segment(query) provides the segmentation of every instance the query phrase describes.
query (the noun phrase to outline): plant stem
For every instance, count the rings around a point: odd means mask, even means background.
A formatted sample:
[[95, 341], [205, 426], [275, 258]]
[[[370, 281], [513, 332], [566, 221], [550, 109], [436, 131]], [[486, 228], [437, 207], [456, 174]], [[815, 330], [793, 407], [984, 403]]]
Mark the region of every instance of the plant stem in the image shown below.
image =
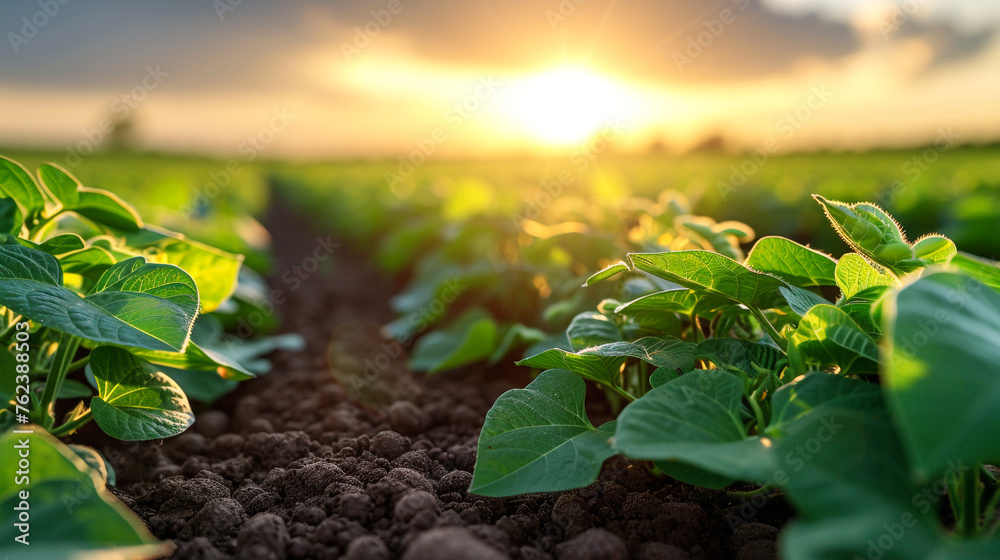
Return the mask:
[[761, 408], [755, 397], [756, 393], [747, 399], [755, 415], [757, 426], [757, 433], [762, 435], [766, 426], [762, 409]]
[[696, 344], [705, 338], [704, 333], [701, 328], [698, 317], [694, 309], [692, 309], [690, 316], [693, 340]]
[[54, 424], [52, 405], [68, 372], [71, 361], [82, 340], [70, 334], [61, 333], [51, 367], [45, 385], [37, 413], [41, 415], [42, 426], [48, 429]]
[[787, 352], [787, 341], [783, 338], [780, 335], [773, 325], [768, 320], [760, 310], [755, 307], [750, 306], [749, 309], [770, 337], [779, 347], [783, 351]]
[[14, 331], [18, 323], [22, 322], [23, 316], [21, 315], [17, 315], [12, 312], [8, 312], [8, 323], [6, 327], [0, 333], [0, 342], [6, 339], [9, 334]]
[[68, 366], [67, 372], [74, 372], [79, 370], [86, 366], [90, 360], [90, 354], [81, 359], [73, 362]]
[[726, 494], [731, 497], [745, 499], [752, 498], [764, 494], [773, 490], [774, 488], [770, 485], [765, 485], [760, 488], [750, 491], [727, 491]]
[[50, 431], [53, 436], [60, 437], [68, 435], [88, 423], [93, 419], [92, 411], [88, 409], [86, 413], [78, 418], [69, 422], [67, 422], [61, 426]]
[[980, 468], [977, 463], [972, 469], [966, 472], [961, 475], [963, 487], [963, 511], [962, 522], [963, 520], [962, 532], [966, 535], [971, 536], [976, 534], [979, 529], [980, 505], [979, 494]]

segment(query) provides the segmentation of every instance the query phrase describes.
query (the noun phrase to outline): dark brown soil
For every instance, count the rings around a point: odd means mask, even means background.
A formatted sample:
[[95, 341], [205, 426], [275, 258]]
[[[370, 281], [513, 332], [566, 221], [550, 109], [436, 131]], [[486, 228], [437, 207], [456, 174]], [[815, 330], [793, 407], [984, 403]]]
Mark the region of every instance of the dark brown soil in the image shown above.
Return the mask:
[[[466, 493], [472, 477], [476, 444], [485, 413], [499, 393], [526, 381], [487, 371], [471, 371], [444, 377], [410, 377], [398, 356], [375, 382], [406, 389], [404, 398], [379, 411], [356, 404], [334, 378], [327, 354], [332, 333], [339, 327], [357, 333], [366, 329], [357, 321], [381, 323], [391, 318], [386, 306], [391, 289], [360, 257], [342, 246], [334, 250], [332, 272], [317, 271], [294, 290], [276, 274], [273, 285], [282, 288], [288, 301], [278, 306], [286, 331], [303, 333], [309, 343], [306, 352], [274, 355], [274, 373], [247, 383], [209, 409], [198, 410], [194, 428], [169, 440], [130, 444], [100, 438], [89, 429], [79, 436], [102, 450], [117, 472], [115, 494], [144, 519], [156, 537], [176, 541], [175, 558], [226, 559], [467, 559], [676, 560], [730, 558], [753, 560], [775, 559], [776, 528], [789, 514], [779, 499], [770, 504], [745, 504], [718, 492], [708, 492], [650, 475], [645, 467], [618, 459], [607, 462], [596, 484], [576, 491], [502, 499], [484, 498]], [[282, 273], [312, 253], [317, 236], [280, 209], [269, 218]], [[352, 360], [364, 365], [368, 350], [358, 349]], [[338, 367], [351, 367], [341, 356], [334, 360]], [[379, 348], [379, 340], [358, 347]]]

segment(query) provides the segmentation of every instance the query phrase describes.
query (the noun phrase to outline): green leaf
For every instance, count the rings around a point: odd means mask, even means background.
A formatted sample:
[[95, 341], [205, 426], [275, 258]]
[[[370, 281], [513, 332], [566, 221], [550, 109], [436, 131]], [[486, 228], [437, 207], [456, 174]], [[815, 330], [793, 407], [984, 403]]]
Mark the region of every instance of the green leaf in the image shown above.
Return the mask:
[[825, 254], [782, 237], [764, 237], [757, 242], [746, 259], [746, 265], [755, 270], [775, 275], [791, 284], [802, 288], [835, 285], [835, 273], [838, 261]]
[[489, 317], [476, 312], [470, 313], [459, 319], [447, 330], [430, 332], [416, 342], [411, 358], [410, 365], [414, 371], [425, 371], [432, 374], [453, 369], [487, 359], [495, 350], [497, 343], [497, 324]]
[[78, 193], [78, 203], [71, 208], [67, 208], [99, 224], [125, 232], [134, 232], [143, 227], [143, 223], [135, 209], [110, 192], [99, 189], [94, 189], [86, 187], [80, 187]]
[[860, 292], [878, 286], [891, 286], [898, 285], [899, 281], [883, 271], [869, 263], [866, 259], [855, 253], [850, 253], [843, 256], [838, 262], [836, 268], [836, 284], [842, 291], [845, 299], [851, 299]]
[[211, 371], [226, 379], [238, 381], [252, 378], [257, 376], [236, 360], [219, 351], [190, 342], [184, 353], [149, 350], [140, 348], [128, 348], [131, 353], [153, 364], [184, 370]]
[[950, 260], [950, 267], [959, 271], [968, 276], [970, 276], [1000, 292], [1000, 266], [996, 262], [990, 261], [965, 253], [960, 252]]
[[974, 279], [953, 273], [944, 272], [928, 275], [905, 287], [885, 303], [889, 306], [886, 316], [887, 363], [882, 378], [894, 417], [901, 430], [903, 441], [913, 466], [913, 474], [920, 481], [930, 480], [948, 468], [949, 462], [962, 461], [968, 464], [979, 462], [991, 463], [1000, 460], [1000, 417], [996, 413], [1000, 404], [1000, 364], [997, 351], [1000, 346], [1000, 295]]
[[0, 233], [7, 233], [16, 236], [19, 234], [23, 225], [23, 217], [19, 209], [16, 201], [12, 198], [5, 198], [0, 198]]
[[778, 289], [787, 286], [785, 282], [775, 277], [750, 270], [733, 259], [707, 251], [694, 250], [658, 253], [631, 253], [626, 256], [632, 267], [687, 287], [699, 293], [722, 297], [745, 305], [762, 309], [777, 307], [785, 303]]
[[[742, 259], [742, 252], [731, 243], [727, 234], [733, 235], [735, 230], [719, 230], [718, 225], [708, 218], [689, 216], [675, 217], [675, 224], [682, 229], [686, 229], [701, 238], [716, 252], [733, 259]], [[747, 236], [747, 232], [740, 232], [742, 238]]]
[[[16, 434], [8, 431], [0, 436], [0, 464], [13, 467], [20, 460], [18, 444], [26, 443], [30, 452], [31, 474], [22, 486], [13, 475], [0, 478], [0, 505], [7, 521], [0, 528], [0, 556], [33, 560], [67, 560], [79, 558], [86, 552], [101, 552], [129, 558], [154, 557], [169, 553], [169, 549], [152, 536], [138, 517], [111, 495], [85, 462], [71, 450], [39, 428], [35, 427], [32, 434]], [[23, 491], [28, 492], [30, 512], [29, 547], [13, 540], [22, 532], [14, 525], [14, 508], [22, 502], [18, 494]]]
[[0, 245], [0, 304], [41, 324], [59, 331], [95, 341], [159, 350], [182, 351], [186, 347], [198, 307], [198, 295], [193, 280], [176, 266], [147, 264], [140, 256], [115, 265], [104, 274], [93, 291], [84, 298], [62, 286], [62, 271], [57, 260], [46, 253], [18, 245]]
[[64, 254], [83, 249], [85, 245], [83, 238], [74, 233], [64, 233], [52, 237], [46, 240], [37, 246], [37, 249], [57, 257]]
[[74, 251], [60, 256], [58, 260], [64, 272], [98, 278], [112, 266], [116, 263], [115, 257], [105, 249], [98, 247], [88, 247], [78, 251]]
[[827, 216], [836, 231], [851, 248], [876, 263], [896, 273], [906, 273], [922, 266], [922, 262], [914, 259], [913, 251], [897, 222], [879, 207], [869, 203], [859, 203], [851, 205], [840, 202], [830, 201], [819, 195], [812, 196], [822, 205]]
[[67, 447], [83, 460], [93, 473], [106, 485], [114, 485], [115, 474], [113, 469], [99, 453], [95, 449], [83, 445], [69, 444]]
[[660, 462], [674, 461], [706, 471], [724, 479], [767, 482], [774, 473], [776, 464], [771, 453], [758, 437], [749, 437], [741, 417], [743, 384], [736, 376], [720, 370], [695, 370], [651, 390], [642, 397], [626, 406], [619, 417], [614, 439], [615, 449], [629, 457]]
[[779, 291], [793, 312], [801, 317], [806, 314], [813, 308], [818, 305], [830, 304], [826, 299], [806, 289], [800, 288], [793, 286], [779, 288]]
[[627, 316], [639, 324], [654, 327], [673, 324], [674, 319], [673, 313], [689, 315], [693, 312], [703, 317], [709, 318], [714, 316], [715, 312], [722, 308], [732, 304], [731, 300], [720, 297], [699, 295], [695, 291], [685, 288], [662, 291], [642, 296], [619, 306], [615, 310], [616, 314]]
[[45, 209], [45, 201], [42, 193], [37, 184], [28, 171], [22, 165], [0, 155], [0, 193], [14, 199], [18, 207], [20, 214], [24, 220], [28, 220], [36, 213]]
[[78, 190], [82, 187], [79, 181], [64, 169], [52, 163], [42, 163], [38, 169], [38, 174], [42, 182], [57, 202], [67, 209], [76, 207], [79, 203], [80, 198]]
[[[775, 440], [779, 440], [792, 433], [796, 433], [811, 425], [818, 429], [825, 425], [830, 436], [837, 431], [835, 419], [838, 410], [884, 410], [882, 393], [877, 385], [854, 378], [820, 372], [812, 372], [778, 389], [772, 399], [772, 415], [764, 435]], [[823, 423], [824, 418], [828, 421]]]
[[825, 367], [838, 365], [843, 373], [853, 375], [878, 373], [878, 347], [873, 339], [867, 334], [842, 310], [832, 305], [825, 304], [816, 306], [803, 316], [797, 328], [788, 336], [790, 364], [798, 371], [804, 371], [807, 366]]
[[629, 266], [622, 262], [620, 262], [609, 266], [594, 274], [586, 280], [585, 286], [591, 286], [599, 282], [623, 272], [630, 270]]
[[490, 364], [496, 364], [516, 348], [534, 345], [542, 341], [546, 338], [546, 334], [542, 331], [522, 324], [514, 324], [507, 329], [493, 353], [488, 360]]
[[940, 264], [948, 264], [958, 251], [953, 241], [941, 235], [929, 235], [920, 238], [913, 245], [913, 251], [915, 257], [924, 261], [927, 265]]
[[203, 313], [208, 313], [214, 311], [235, 292], [238, 282], [239, 274], [244, 258], [240, 255], [231, 254], [188, 239], [180, 234], [148, 226], [136, 233], [127, 235], [126, 239], [130, 247], [141, 250], [149, 261], [176, 265], [191, 275], [198, 287]]
[[603, 357], [630, 357], [639, 359], [657, 367], [679, 368], [685, 372], [694, 368], [695, 359], [694, 357], [696, 345], [673, 337], [653, 337], [649, 336], [630, 342], [625, 341], [605, 344], [579, 352], [580, 356], [595, 355]]
[[547, 370], [524, 389], [515, 389], [502, 394], [488, 413], [479, 439], [476, 465], [470, 492], [486, 496], [508, 496], [534, 492], [553, 492], [586, 486], [596, 480], [603, 462], [615, 454], [608, 441], [615, 430], [615, 422], [611, 421], [595, 429], [585, 413], [585, 384], [576, 374], [563, 370]]
[[592, 312], [583, 312], [574, 317], [567, 329], [567, 335], [572, 349], [577, 352], [588, 348], [622, 340], [622, 334], [615, 322], [604, 314]]
[[97, 385], [98, 393], [90, 402], [95, 422], [108, 434], [121, 440], [134, 441], [157, 439], [176, 435], [187, 429], [194, 421], [194, 416], [187, 398], [177, 384], [168, 376], [121, 348], [102, 346], [92, 351], [89, 365]]
[[582, 354], [574, 353], [558, 348], [552, 348], [516, 362], [516, 365], [531, 367], [538, 369], [563, 369], [573, 372], [583, 378], [613, 387], [620, 387], [620, 367], [625, 363], [626, 358], [620, 355], [606, 356], [593, 353]]
[[779, 349], [770, 345], [729, 338], [710, 338], [698, 344], [695, 353], [695, 358], [711, 360], [718, 368], [733, 367], [753, 376], [758, 368], [773, 371], [777, 368], [784, 355]]
[[[945, 534], [935, 516], [941, 495], [937, 487], [916, 487], [909, 479], [906, 459], [896, 432], [875, 387], [857, 380], [840, 378], [843, 385], [854, 384], [859, 389], [843, 392], [809, 414], [816, 418], [776, 441], [775, 448], [786, 493], [800, 516], [785, 527], [780, 543], [782, 557], [812, 560], [839, 560], [847, 558], [878, 558], [882, 560], [947, 560], [996, 558], [1000, 551], [1000, 542], [993, 540], [964, 541]], [[840, 377], [818, 373], [810, 375], [825, 385]], [[794, 404], [802, 399], [798, 395], [789, 395], [788, 402]], [[822, 394], [816, 394], [811, 400], [824, 401]]]

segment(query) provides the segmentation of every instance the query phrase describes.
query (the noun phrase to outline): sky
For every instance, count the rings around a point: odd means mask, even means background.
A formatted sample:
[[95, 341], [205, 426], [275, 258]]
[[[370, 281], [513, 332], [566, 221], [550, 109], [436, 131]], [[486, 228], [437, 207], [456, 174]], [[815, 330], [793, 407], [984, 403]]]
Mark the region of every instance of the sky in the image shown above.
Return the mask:
[[849, 149], [926, 144], [947, 133], [969, 142], [1000, 140], [1000, 3], [993, 0], [630, 0], [374, 0], [352, 1], [178, 0], [163, 2], [108, 0], [37, 0], [0, 4], [0, 145], [48, 148], [84, 155], [113, 145], [109, 131], [114, 120], [131, 122], [132, 142], [145, 149], [227, 155], [257, 153], [290, 158], [389, 157], [419, 152], [427, 157], [515, 155], [565, 151], [603, 140], [622, 151], [689, 150], [721, 137], [730, 148], [790, 151], [816, 148]]

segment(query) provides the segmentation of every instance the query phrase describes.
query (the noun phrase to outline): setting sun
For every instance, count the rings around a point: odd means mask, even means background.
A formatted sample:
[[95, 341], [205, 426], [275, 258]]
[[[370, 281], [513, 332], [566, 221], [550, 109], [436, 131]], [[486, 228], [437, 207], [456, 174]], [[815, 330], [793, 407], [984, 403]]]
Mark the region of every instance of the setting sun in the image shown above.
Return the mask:
[[611, 79], [582, 68], [567, 67], [549, 71], [520, 80], [511, 86], [502, 100], [502, 112], [516, 126], [535, 139], [551, 145], [567, 145], [582, 142], [595, 133], [606, 120], [631, 111], [632, 100], [623, 87]]

